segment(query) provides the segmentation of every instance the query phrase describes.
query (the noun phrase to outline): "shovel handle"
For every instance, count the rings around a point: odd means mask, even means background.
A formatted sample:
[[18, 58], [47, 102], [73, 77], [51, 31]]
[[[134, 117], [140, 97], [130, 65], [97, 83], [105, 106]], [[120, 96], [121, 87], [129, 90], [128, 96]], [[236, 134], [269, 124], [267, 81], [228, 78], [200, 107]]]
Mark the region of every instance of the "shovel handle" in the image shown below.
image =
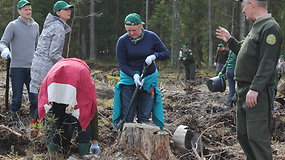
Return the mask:
[[6, 79], [5, 94], [5, 106], [8, 111], [9, 109], [9, 77], [10, 63], [11, 59], [9, 57], [6, 62]]
[[[129, 113], [133, 103], [136, 97], [138, 92], [141, 88], [143, 86], [136, 86], [136, 88], [134, 92], [130, 102], [127, 109], [127, 113], [124, 115], [123, 119], [121, 119], [117, 125], [117, 128], [115, 129], [122, 131], [123, 126]], [[142, 80], [145, 77], [146, 73], [146, 71], [150, 65], [147, 66], [145, 63], [142, 71], [142, 74], [140, 76]]]

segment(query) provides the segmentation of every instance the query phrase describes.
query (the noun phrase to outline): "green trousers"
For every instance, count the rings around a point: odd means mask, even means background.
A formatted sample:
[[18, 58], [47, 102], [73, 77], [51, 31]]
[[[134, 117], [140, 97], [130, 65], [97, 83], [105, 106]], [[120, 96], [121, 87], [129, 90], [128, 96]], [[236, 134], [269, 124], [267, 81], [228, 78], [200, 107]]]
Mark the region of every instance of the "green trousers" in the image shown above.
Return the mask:
[[263, 89], [258, 95], [257, 100], [257, 105], [253, 108], [249, 108], [246, 104], [246, 95], [249, 89], [250, 85], [248, 84], [243, 86], [238, 84], [237, 91], [238, 100], [237, 101], [237, 138], [246, 156], [247, 160], [272, 160], [272, 153], [270, 137], [270, 129], [271, 111], [273, 90], [273, 86], [268, 86]]
[[194, 80], [195, 78], [195, 71], [196, 67], [195, 63], [186, 63], [188, 64], [184, 64], [185, 70], [185, 76], [186, 80], [190, 80], [188, 79]]

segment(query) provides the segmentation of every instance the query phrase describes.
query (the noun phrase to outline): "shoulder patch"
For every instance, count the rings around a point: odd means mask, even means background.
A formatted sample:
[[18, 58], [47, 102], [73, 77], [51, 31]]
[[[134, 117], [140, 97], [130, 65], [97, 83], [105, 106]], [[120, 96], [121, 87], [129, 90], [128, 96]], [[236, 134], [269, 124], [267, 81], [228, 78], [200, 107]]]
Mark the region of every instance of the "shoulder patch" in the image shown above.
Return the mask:
[[269, 45], [274, 45], [276, 42], [276, 36], [273, 34], [269, 34], [266, 38], [266, 43], [271, 44]]

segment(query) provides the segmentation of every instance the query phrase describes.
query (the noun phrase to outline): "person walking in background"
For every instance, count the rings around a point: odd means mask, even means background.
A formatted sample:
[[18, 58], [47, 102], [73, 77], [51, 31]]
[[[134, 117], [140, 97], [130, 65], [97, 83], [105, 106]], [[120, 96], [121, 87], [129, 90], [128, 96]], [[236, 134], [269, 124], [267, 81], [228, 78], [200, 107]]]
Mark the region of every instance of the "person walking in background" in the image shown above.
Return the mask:
[[[278, 89], [279, 82], [282, 77], [284, 76], [285, 70], [284, 55], [280, 55], [278, 61], [276, 68], [275, 80], [274, 89], [273, 101], [277, 101], [278, 102], [282, 104], [283, 106], [284, 104], [284, 100], [281, 98], [276, 98], [277, 93]], [[273, 102], [272, 107], [272, 111], [276, 110], [275, 109], [274, 106], [274, 102]], [[283, 84], [284, 81], [283, 81], [281, 86], [285, 86]], [[284, 87], [280, 87], [282, 88]]]
[[225, 105], [230, 106], [232, 100], [233, 100], [235, 92], [235, 87], [234, 72], [236, 61], [236, 54], [231, 51], [230, 52], [228, 58], [224, 66], [221, 71], [220, 71], [218, 75], [221, 77], [226, 73], [226, 76], [228, 80], [229, 90], [229, 91]]
[[282, 76], [284, 76], [285, 72], [285, 65], [284, 60], [285, 56], [284, 55], [280, 55], [276, 68], [277, 72], [276, 73], [275, 85], [274, 86], [275, 94], [274, 98], [276, 96], [277, 92], [277, 87], [278, 83]]
[[[84, 61], [76, 58], [67, 58], [61, 60], [52, 67], [43, 81], [39, 94], [39, 116], [40, 120], [44, 119], [46, 115], [53, 114], [57, 122], [51, 122], [47, 121], [48, 124], [51, 123], [51, 128], [47, 130], [48, 146], [48, 151], [53, 153], [58, 152], [61, 147], [68, 150], [73, 133], [76, 124], [78, 131], [77, 146], [81, 156], [89, 154], [89, 145], [91, 153], [99, 153], [100, 149], [98, 145], [98, 117], [96, 109], [96, 92], [95, 85], [90, 74], [90, 69]], [[59, 131], [63, 129], [63, 133]], [[90, 147], [90, 141], [92, 145]]]
[[216, 75], [218, 75], [218, 74], [221, 70], [226, 62], [229, 54], [229, 50], [225, 48], [223, 44], [218, 44], [217, 50], [216, 53], [215, 66], [216, 64]]
[[64, 44], [65, 38], [65, 34], [71, 31], [70, 26], [65, 22], [70, 19], [71, 13], [71, 8], [75, 7], [63, 1], [57, 1], [54, 5], [53, 10], [54, 14], [53, 16], [50, 12], [47, 16], [44, 23], [43, 30], [39, 38], [38, 44], [32, 64], [31, 71], [31, 82], [30, 87], [32, 93], [38, 93], [42, 81], [52, 66], [57, 62], [62, 59], [63, 59], [62, 55]]
[[236, 63], [235, 74], [235, 79], [237, 83], [237, 139], [241, 146], [248, 160], [272, 160], [272, 153], [270, 137], [271, 125], [271, 109], [273, 100], [274, 88], [274, 76], [278, 59], [280, 52], [282, 40], [282, 34], [279, 25], [268, 12], [267, 7], [267, 0], [241, 0], [242, 12], [246, 14], [246, 19], [253, 22], [252, 28], [246, 37], [243, 43], [241, 44], [234, 38], [230, 34], [225, 28], [220, 27], [216, 30], [217, 38], [227, 42], [229, 47], [234, 53], [238, 54]]
[[[137, 113], [137, 123], [148, 123], [152, 112], [152, 121], [162, 129], [164, 127], [163, 110], [161, 93], [158, 87], [158, 71], [154, 62], [154, 60], [165, 60], [169, 59], [169, 53], [162, 41], [154, 32], [142, 28], [144, 23], [139, 15], [135, 13], [131, 13], [125, 17], [125, 28], [127, 32], [118, 39], [116, 49], [116, 54], [120, 71], [120, 82], [115, 87], [114, 105], [113, 114], [113, 123], [116, 128], [118, 122], [125, 116], [127, 116], [126, 122], [132, 123]], [[127, 115], [127, 111], [130, 101], [135, 90], [136, 86], [140, 86], [140, 90], [132, 106], [128, 115]], [[147, 67], [146, 76], [143, 81], [140, 76], [145, 64]]]
[[30, 72], [31, 66], [38, 40], [39, 32], [39, 26], [32, 17], [32, 7], [30, 2], [26, 0], [20, 0], [17, 5], [18, 12], [20, 16], [15, 20], [9, 23], [6, 28], [1, 39], [0, 44], [1, 57], [5, 59], [11, 58], [10, 73], [12, 88], [12, 102], [10, 108], [13, 119], [16, 115], [16, 112], [20, 110], [22, 103], [23, 89], [24, 84], [28, 91], [28, 96], [30, 103], [30, 116], [33, 116], [35, 111], [37, 107], [37, 95], [30, 92], [30, 80], [31, 82]]
[[195, 68], [196, 68], [195, 64], [195, 60], [191, 49], [190, 49], [185, 45], [183, 45], [180, 50], [179, 55], [179, 61], [182, 61], [184, 66], [185, 72], [185, 76], [186, 80], [190, 80], [188, 79], [194, 80], [195, 78]]

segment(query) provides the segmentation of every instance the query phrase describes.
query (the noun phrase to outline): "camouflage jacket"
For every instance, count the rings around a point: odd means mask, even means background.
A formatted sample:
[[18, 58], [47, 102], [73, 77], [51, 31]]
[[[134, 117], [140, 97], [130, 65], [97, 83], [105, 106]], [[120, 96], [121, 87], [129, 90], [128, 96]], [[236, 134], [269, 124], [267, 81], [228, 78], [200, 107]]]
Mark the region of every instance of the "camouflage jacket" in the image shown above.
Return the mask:
[[46, 18], [44, 23], [43, 30], [39, 38], [38, 44], [34, 57], [32, 64], [31, 71], [31, 80], [30, 89], [32, 93], [38, 93], [38, 91], [40, 87], [42, 81], [47, 74], [51, 67], [57, 62], [62, 59], [63, 59], [62, 54], [64, 46], [65, 38], [65, 34], [66, 34], [71, 31], [71, 27], [65, 22], [58, 17], [53, 15], [49, 13]]

